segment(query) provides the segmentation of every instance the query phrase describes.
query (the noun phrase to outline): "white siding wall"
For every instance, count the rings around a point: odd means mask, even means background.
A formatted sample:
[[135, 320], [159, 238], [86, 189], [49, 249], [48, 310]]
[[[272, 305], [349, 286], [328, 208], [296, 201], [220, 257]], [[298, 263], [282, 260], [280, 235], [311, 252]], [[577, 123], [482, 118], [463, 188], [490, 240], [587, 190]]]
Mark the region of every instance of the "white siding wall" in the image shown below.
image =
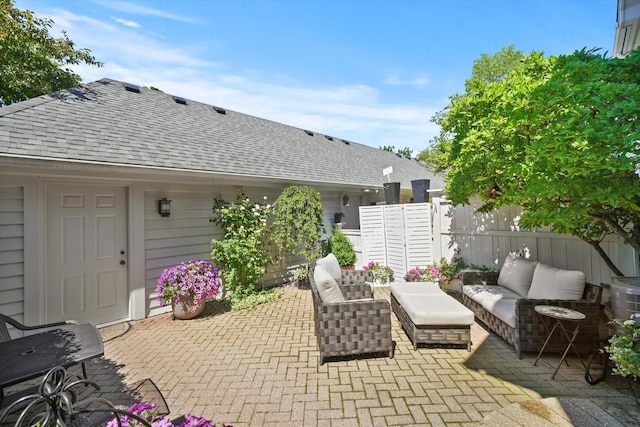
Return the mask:
[[24, 217], [23, 188], [19, 186], [12, 186], [8, 187], [0, 186], [0, 312], [13, 317], [20, 322], [24, 322]]
[[[222, 238], [223, 232], [219, 227], [210, 221], [212, 211], [214, 195], [219, 195], [225, 200], [230, 202], [236, 200], [236, 186], [225, 186], [212, 188], [210, 192], [196, 191], [167, 191], [147, 190], [144, 194], [144, 229], [145, 285], [148, 304], [148, 314], [152, 315], [167, 311], [168, 308], [159, 306], [155, 289], [157, 281], [163, 270], [181, 262], [201, 258], [199, 259], [211, 260], [211, 239]], [[265, 288], [291, 280], [290, 268], [301, 264], [305, 261], [300, 257], [287, 258], [279, 265], [271, 266], [260, 282], [260, 286]], [[334, 221], [334, 212], [341, 212], [337, 194], [322, 194], [325, 214], [323, 220], [326, 233], [323, 238], [330, 236]], [[247, 196], [254, 202], [264, 202], [263, 196], [267, 197], [266, 203], [273, 203], [284, 188], [256, 189], [246, 187]], [[171, 200], [171, 216], [163, 219], [158, 212], [158, 200], [164, 197]]]

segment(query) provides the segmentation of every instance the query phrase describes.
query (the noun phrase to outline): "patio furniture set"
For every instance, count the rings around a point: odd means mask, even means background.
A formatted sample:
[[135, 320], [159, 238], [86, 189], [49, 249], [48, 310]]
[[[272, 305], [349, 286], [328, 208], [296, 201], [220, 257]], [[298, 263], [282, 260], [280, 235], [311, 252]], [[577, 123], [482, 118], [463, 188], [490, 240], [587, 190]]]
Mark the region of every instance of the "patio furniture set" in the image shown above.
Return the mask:
[[[467, 271], [462, 275], [461, 302], [441, 289], [436, 282], [394, 282], [390, 284], [390, 303], [385, 299], [373, 299], [371, 272], [356, 270], [341, 270], [333, 254], [318, 260], [310, 281], [313, 301], [315, 330], [322, 365], [329, 358], [377, 353], [393, 357], [390, 312], [393, 311], [416, 351], [419, 345], [465, 347], [471, 352], [471, 326], [476, 318], [514, 347], [519, 359], [523, 352], [539, 352], [539, 360], [543, 351], [550, 349], [562, 354], [559, 369], [571, 347], [581, 361], [580, 353], [587, 355], [599, 346], [599, 317], [602, 287], [586, 283], [584, 273], [560, 269], [515, 256], [509, 256], [499, 274], [494, 272]], [[563, 341], [561, 346], [548, 346], [549, 342], [555, 343], [555, 337]], [[558, 337], [560, 330], [565, 334]]]

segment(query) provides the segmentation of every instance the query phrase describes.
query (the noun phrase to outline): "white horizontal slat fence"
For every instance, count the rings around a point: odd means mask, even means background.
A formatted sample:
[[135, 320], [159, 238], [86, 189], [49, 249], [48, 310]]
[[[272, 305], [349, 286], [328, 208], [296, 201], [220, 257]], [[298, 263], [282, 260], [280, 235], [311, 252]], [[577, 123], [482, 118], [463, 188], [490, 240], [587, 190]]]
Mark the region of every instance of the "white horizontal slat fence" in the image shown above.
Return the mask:
[[[475, 211], [481, 204], [476, 200], [469, 205], [453, 207], [446, 199], [434, 199], [435, 222], [440, 225], [434, 232], [440, 244], [441, 255], [448, 259], [452, 258], [454, 249], [460, 249], [463, 260], [467, 263], [497, 267], [501, 267], [507, 254], [521, 251], [529, 258], [559, 268], [584, 271], [588, 282], [598, 284], [609, 284], [613, 274], [596, 251], [591, 246], [574, 236], [554, 233], [547, 227], [529, 231], [522, 230], [518, 225], [518, 218], [522, 211], [519, 207], [505, 207], [488, 214], [480, 214]], [[640, 276], [637, 253], [619, 239], [612, 236], [606, 238], [601, 245], [612, 260], [626, 276]]]

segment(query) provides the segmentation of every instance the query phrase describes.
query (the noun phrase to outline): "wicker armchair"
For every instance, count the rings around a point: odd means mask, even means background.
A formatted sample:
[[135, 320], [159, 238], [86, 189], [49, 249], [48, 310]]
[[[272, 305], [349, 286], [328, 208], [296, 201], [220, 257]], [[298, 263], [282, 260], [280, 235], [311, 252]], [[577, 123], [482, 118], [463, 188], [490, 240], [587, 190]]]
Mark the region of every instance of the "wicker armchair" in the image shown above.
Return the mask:
[[390, 307], [388, 300], [360, 300], [364, 298], [373, 298], [372, 287], [364, 281], [372, 281], [372, 276], [370, 272], [359, 270], [344, 270], [339, 285], [346, 302], [328, 303], [322, 302], [312, 274], [310, 278], [314, 313], [315, 334], [317, 339], [321, 365], [329, 358], [365, 354], [383, 353], [392, 359], [396, 342], [392, 341]]
[[[582, 299], [578, 300], [520, 299], [515, 306], [516, 328], [512, 327], [496, 317], [482, 306], [464, 294], [462, 295], [464, 304], [473, 311], [476, 318], [515, 348], [519, 359], [523, 352], [538, 352], [542, 347], [549, 333], [541, 318], [534, 310], [536, 305], [547, 305], [560, 306], [579, 311], [586, 315], [586, 319], [580, 323], [580, 332], [573, 343], [580, 353], [587, 355], [599, 347], [599, 332], [600, 306], [602, 295], [602, 287], [586, 283]], [[463, 274], [462, 278], [463, 284], [497, 285], [498, 274], [494, 272], [484, 272], [470, 271]]]

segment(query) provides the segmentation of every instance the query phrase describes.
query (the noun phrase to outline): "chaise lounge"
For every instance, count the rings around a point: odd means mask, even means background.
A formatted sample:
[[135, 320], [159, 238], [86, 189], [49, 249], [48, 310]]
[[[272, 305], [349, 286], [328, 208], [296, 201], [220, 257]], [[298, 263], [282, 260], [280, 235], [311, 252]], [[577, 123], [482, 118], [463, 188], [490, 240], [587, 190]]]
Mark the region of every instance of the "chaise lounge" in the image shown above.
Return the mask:
[[471, 337], [470, 328], [474, 321], [474, 313], [440, 288], [437, 282], [394, 282], [390, 285], [392, 309], [413, 344], [413, 349], [417, 350], [419, 344], [432, 345], [445, 345], [466, 346], [467, 350], [471, 350]]

